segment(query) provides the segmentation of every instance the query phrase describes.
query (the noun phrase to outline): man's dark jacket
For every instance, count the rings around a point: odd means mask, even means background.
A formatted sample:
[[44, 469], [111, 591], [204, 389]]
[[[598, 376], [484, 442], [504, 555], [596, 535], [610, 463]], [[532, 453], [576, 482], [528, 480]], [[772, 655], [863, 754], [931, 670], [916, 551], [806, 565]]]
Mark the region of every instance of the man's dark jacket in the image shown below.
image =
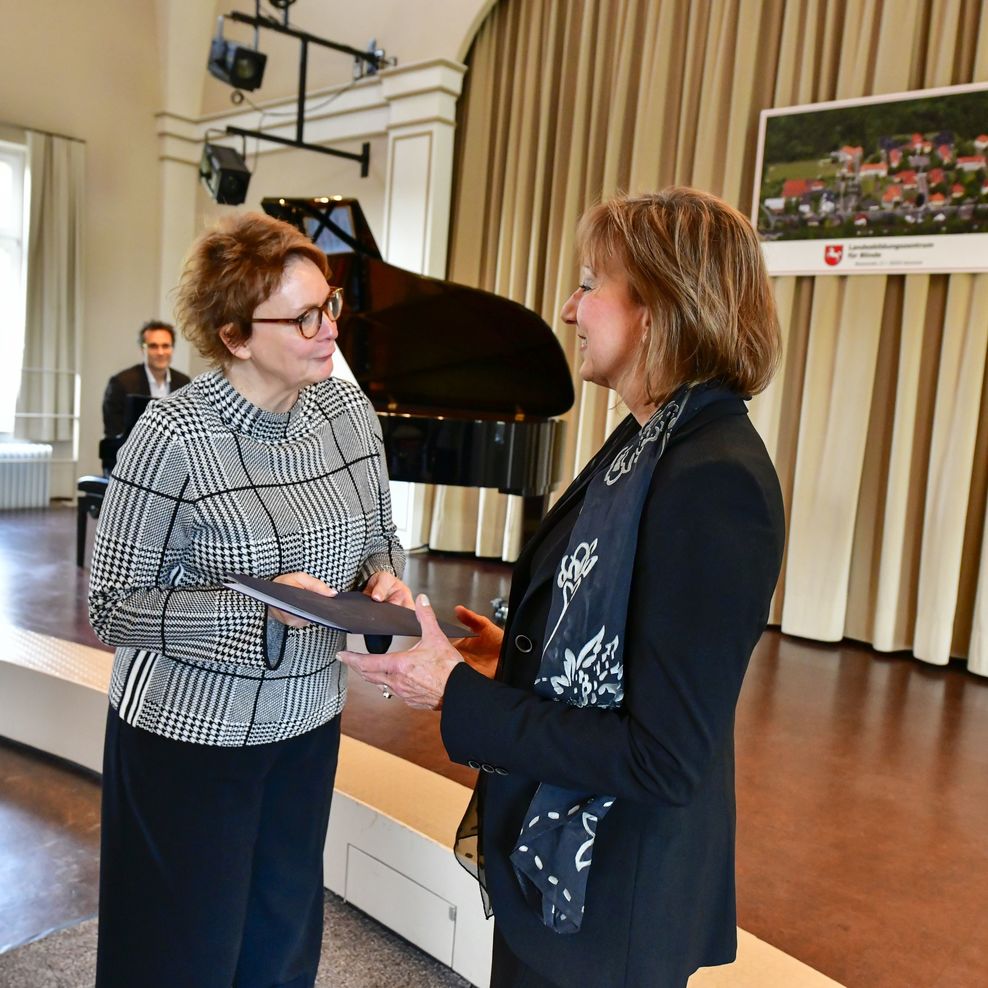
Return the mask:
[[[111, 377], [105, 390], [102, 407], [104, 426], [104, 435], [111, 437], [120, 435], [125, 429], [126, 396], [130, 394], [150, 396], [150, 388], [144, 363], [139, 363]], [[190, 382], [190, 378], [174, 368], [170, 368], [170, 391], [173, 392]]]

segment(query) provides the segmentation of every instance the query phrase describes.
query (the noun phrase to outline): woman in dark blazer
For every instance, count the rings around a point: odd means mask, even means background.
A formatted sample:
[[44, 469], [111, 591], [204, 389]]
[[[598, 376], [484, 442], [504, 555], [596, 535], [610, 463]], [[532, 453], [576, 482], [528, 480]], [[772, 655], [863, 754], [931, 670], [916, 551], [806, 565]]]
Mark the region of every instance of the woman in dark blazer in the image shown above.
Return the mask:
[[457, 852], [484, 882], [496, 920], [492, 986], [682, 986], [697, 967], [729, 963], [736, 955], [734, 864], [735, 816], [733, 733], [735, 707], [750, 654], [764, 628], [782, 557], [784, 522], [778, 480], [764, 446], [747, 418], [744, 398], [767, 385], [779, 357], [779, 330], [757, 237], [746, 219], [723, 201], [695, 190], [674, 187], [656, 195], [617, 198], [588, 210], [578, 234], [583, 276], [561, 313], [580, 338], [583, 379], [615, 389], [631, 412], [551, 510], [516, 564], [504, 637], [487, 620], [460, 607], [457, 614], [480, 635], [450, 645], [438, 631], [426, 599], [416, 601], [424, 638], [409, 652], [369, 657], [340, 654], [366, 678], [417, 706], [442, 707], [442, 737], [451, 759], [481, 768], [475, 801], [462, 824]]

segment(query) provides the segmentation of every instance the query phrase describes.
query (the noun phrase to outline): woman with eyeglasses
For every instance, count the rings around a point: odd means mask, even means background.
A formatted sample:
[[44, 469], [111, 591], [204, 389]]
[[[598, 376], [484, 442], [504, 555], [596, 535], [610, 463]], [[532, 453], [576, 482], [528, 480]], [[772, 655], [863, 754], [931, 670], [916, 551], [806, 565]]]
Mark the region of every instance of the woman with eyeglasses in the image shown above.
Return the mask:
[[327, 284], [327, 257], [293, 226], [263, 215], [242, 213], [200, 236], [192, 248], [178, 287], [177, 318], [184, 334], [214, 367], [179, 393], [151, 404], [120, 453], [101, 512], [92, 564], [89, 613], [95, 633], [115, 650], [105, 742], [97, 984], [101, 988], [313, 986], [323, 929], [322, 857], [335, 774], [347, 680], [336, 654], [344, 645], [344, 633], [307, 622], [223, 587], [225, 577], [241, 572], [326, 594], [358, 588], [377, 599], [410, 606], [411, 595], [400, 579], [405, 555], [395, 535], [379, 424], [363, 393], [331, 374], [343, 290]]

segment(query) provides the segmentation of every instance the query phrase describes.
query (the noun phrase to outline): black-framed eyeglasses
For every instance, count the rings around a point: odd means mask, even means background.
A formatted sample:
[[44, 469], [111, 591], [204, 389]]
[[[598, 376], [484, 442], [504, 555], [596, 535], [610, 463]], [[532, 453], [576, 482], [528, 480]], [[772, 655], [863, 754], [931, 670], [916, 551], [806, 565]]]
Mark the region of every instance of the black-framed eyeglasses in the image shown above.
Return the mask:
[[343, 288], [331, 286], [329, 294], [324, 302], [320, 305], [311, 307], [307, 309], [297, 317], [283, 318], [252, 318], [252, 323], [265, 323], [294, 324], [303, 338], [308, 339], [315, 337], [321, 327], [323, 314], [327, 315], [334, 323], [339, 317], [342, 309], [343, 295]]

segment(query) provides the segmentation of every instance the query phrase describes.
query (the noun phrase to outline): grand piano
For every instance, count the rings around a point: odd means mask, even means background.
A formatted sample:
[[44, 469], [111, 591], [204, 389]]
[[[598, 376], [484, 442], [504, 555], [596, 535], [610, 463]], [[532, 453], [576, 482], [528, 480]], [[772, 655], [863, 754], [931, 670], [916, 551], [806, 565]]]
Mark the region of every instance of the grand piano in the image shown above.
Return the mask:
[[345, 287], [337, 345], [380, 418], [391, 480], [489, 488], [525, 497], [525, 528], [530, 528], [543, 514], [547, 496], [560, 479], [563, 424], [554, 418], [570, 409], [574, 396], [569, 367], [554, 333], [539, 316], [518, 303], [484, 291], [412, 273], [384, 262], [356, 199], [330, 197], [311, 199], [265, 198], [261, 204], [266, 213], [294, 224], [329, 255], [333, 283]]

